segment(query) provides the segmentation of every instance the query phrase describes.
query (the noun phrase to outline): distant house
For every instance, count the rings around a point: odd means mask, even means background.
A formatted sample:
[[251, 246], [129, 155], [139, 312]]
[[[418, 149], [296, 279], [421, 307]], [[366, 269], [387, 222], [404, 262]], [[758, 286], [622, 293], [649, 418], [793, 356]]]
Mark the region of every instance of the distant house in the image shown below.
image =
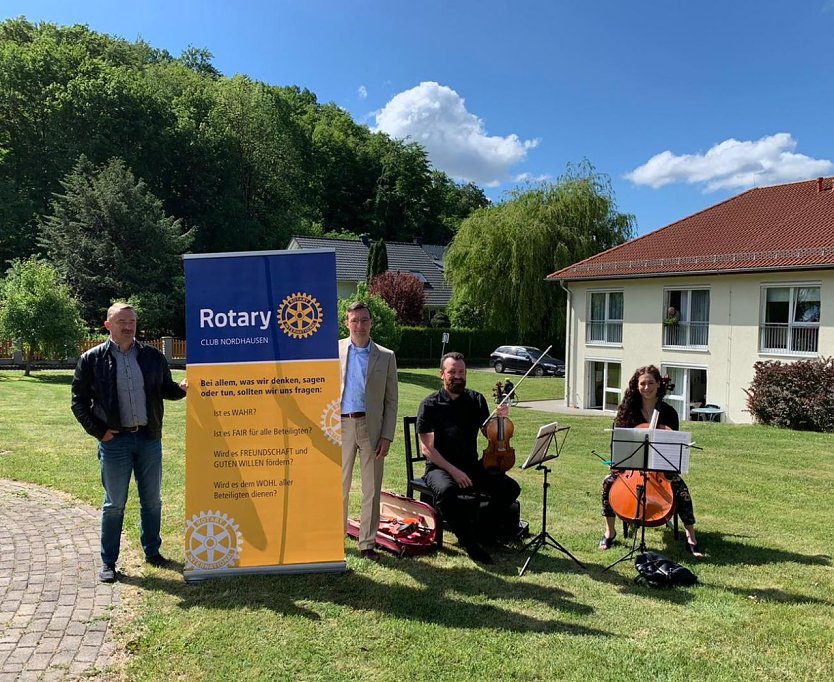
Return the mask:
[[[446, 247], [438, 245], [424, 245], [419, 239], [412, 242], [386, 242], [389, 270], [405, 272], [415, 275], [424, 285], [426, 296], [426, 313], [446, 308], [451, 298], [451, 290], [444, 278], [442, 266], [442, 258]], [[346, 298], [355, 293], [357, 284], [364, 281], [366, 276], [368, 253], [372, 242], [366, 239], [360, 240], [344, 240], [299, 236], [295, 236], [289, 241], [288, 249], [312, 249], [331, 248], [336, 250], [337, 294], [340, 298]]]
[[750, 423], [744, 389], [750, 386], [755, 361], [776, 359], [784, 361], [834, 355], [834, 178], [752, 189], [680, 221], [551, 274], [548, 279], [568, 290], [566, 401], [571, 406], [614, 411], [635, 368], [652, 363], [671, 376], [675, 388], [667, 398], [683, 418], [695, 418], [690, 410], [708, 404], [717, 406], [726, 422]]

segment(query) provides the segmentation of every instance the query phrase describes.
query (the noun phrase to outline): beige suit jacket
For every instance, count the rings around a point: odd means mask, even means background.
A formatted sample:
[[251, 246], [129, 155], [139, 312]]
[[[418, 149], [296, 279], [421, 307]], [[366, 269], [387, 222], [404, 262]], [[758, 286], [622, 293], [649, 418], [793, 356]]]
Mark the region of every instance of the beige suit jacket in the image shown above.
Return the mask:
[[[394, 352], [371, 341], [371, 347], [366, 377], [365, 394], [365, 402], [366, 420], [369, 438], [372, 447], [376, 448], [381, 437], [393, 441], [395, 436], [398, 405], [398, 391], [396, 359]], [[340, 395], [344, 390], [344, 385], [347, 368], [347, 359], [350, 342], [349, 337], [339, 341], [340, 379]]]

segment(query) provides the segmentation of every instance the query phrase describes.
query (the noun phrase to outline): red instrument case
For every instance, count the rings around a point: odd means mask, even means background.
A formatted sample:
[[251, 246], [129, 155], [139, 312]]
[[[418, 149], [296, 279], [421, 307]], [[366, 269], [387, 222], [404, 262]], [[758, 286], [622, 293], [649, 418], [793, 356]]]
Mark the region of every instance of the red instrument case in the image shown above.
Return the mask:
[[[412, 556], [428, 554], [437, 550], [437, 518], [435, 510], [426, 503], [382, 490], [380, 501], [380, 520], [376, 538], [377, 545], [400, 556]], [[359, 520], [350, 518], [347, 524], [347, 534], [355, 539], [359, 537]]]

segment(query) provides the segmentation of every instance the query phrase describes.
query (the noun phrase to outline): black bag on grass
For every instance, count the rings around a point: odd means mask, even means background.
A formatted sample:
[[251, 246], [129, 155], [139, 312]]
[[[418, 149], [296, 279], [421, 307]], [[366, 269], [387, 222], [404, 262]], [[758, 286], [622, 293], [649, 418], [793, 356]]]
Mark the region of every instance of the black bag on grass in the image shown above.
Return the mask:
[[636, 584], [657, 588], [669, 588], [679, 586], [690, 586], [697, 583], [697, 577], [693, 572], [662, 555], [654, 552], [645, 552], [635, 557], [635, 566], [639, 575], [635, 579]]

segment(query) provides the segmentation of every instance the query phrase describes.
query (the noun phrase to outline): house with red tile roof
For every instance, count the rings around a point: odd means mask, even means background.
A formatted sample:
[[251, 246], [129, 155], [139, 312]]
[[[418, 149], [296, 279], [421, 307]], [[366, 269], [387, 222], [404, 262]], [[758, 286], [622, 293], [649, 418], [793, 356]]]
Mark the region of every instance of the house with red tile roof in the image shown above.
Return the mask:
[[[427, 319], [436, 311], [445, 310], [450, 301], [452, 292], [444, 277], [443, 264], [444, 246], [424, 244], [421, 240], [417, 239], [412, 242], [386, 242], [389, 269], [412, 274], [422, 281], [426, 295], [424, 311]], [[348, 298], [356, 292], [357, 284], [365, 281], [369, 249], [372, 243], [365, 234], [358, 240], [346, 240], [301, 236], [293, 236], [287, 246], [287, 250], [304, 249], [333, 249], [336, 254], [337, 295], [341, 298]]]
[[566, 400], [569, 406], [614, 411], [635, 368], [653, 363], [670, 376], [675, 387], [666, 398], [684, 419], [714, 415], [731, 423], [751, 423], [744, 391], [753, 379], [753, 364], [759, 360], [791, 360], [834, 355], [834, 177], [753, 189], [674, 223], [553, 273], [547, 279], [567, 290]]

